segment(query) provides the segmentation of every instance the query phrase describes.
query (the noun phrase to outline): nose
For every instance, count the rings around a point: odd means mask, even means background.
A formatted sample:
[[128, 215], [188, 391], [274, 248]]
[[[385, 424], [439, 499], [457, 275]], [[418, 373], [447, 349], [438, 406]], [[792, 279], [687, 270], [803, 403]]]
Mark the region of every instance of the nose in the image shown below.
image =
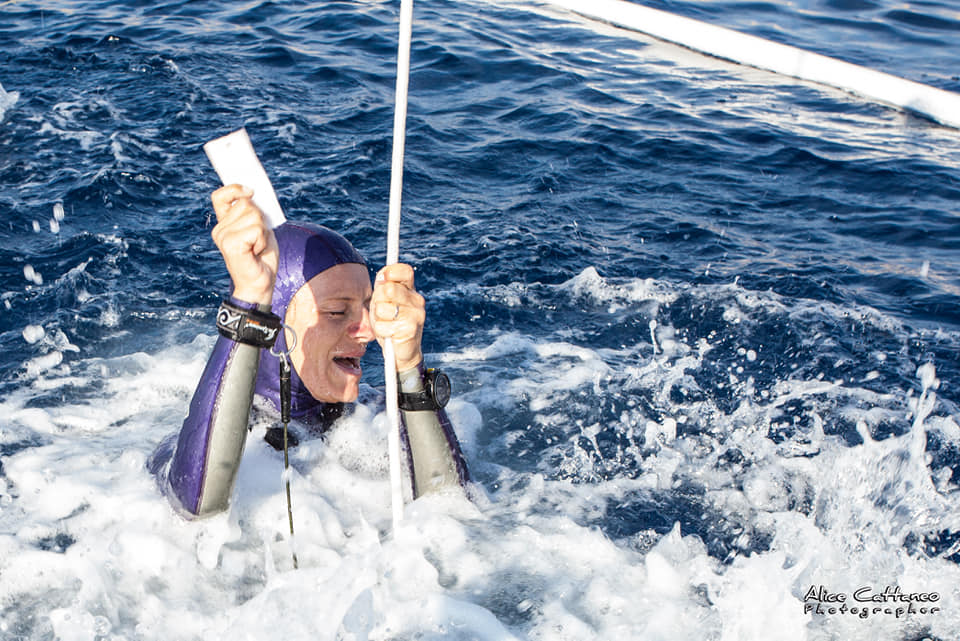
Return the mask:
[[351, 334], [355, 339], [364, 343], [369, 343], [375, 339], [375, 334], [372, 327], [369, 308], [363, 305], [360, 320], [353, 328]]

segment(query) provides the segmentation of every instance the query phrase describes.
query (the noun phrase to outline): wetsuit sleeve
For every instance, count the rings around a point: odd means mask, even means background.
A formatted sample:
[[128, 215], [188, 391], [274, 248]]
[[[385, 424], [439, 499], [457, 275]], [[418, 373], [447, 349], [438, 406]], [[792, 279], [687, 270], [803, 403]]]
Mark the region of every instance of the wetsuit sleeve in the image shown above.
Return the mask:
[[[464, 486], [469, 478], [467, 469], [460, 445], [445, 411], [441, 410], [410, 411], [406, 410], [401, 411], [411, 461], [413, 493], [415, 498], [434, 491], [456, 486]], [[398, 373], [400, 390], [408, 394], [424, 390], [423, 379], [424, 370], [422, 366]]]
[[246, 439], [249, 417], [261, 350], [257, 347], [238, 343], [220, 336], [204, 370], [191, 402], [189, 412], [182, 426], [171, 462], [168, 476], [170, 488], [183, 508], [194, 515], [208, 515], [227, 509]]

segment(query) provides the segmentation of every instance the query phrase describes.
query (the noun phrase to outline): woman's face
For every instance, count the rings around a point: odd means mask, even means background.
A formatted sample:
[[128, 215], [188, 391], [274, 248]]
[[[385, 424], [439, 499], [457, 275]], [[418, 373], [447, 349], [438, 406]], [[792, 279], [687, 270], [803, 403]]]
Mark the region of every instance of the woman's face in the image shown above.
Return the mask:
[[337, 265], [315, 276], [297, 291], [286, 310], [285, 322], [297, 333], [297, 344], [291, 354], [291, 361], [307, 389], [315, 399], [324, 402], [351, 402], [357, 399], [362, 371], [360, 361], [366, 350], [366, 344], [375, 338], [370, 322], [369, 307], [372, 291], [366, 266], [351, 263]]

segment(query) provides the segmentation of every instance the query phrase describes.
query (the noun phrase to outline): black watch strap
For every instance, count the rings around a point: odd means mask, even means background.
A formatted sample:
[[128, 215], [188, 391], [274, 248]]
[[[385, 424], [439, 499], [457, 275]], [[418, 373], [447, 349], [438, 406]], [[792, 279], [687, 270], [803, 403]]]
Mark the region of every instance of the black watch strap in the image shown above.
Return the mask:
[[269, 348], [273, 346], [281, 328], [281, 319], [274, 314], [254, 309], [245, 309], [225, 299], [221, 304], [217, 314], [217, 327], [220, 335], [237, 342], [263, 348]]
[[422, 390], [415, 392], [398, 392], [398, 405], [400, 409], [407, 411], [436, 411], [445, 407], [449, 400], [451, 387], [448, 376], [440, 370], [428, 369], [421, 376], [423, 386]]

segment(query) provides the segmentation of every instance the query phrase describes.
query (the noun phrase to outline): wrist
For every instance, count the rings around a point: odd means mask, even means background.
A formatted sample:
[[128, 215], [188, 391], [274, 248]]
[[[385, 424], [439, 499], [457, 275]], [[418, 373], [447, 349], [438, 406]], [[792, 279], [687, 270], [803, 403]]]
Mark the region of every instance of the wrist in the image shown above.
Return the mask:
[[423, 378], [426, 371], [422, 361], [412, 367], [397, 372], [399, 390], [403, 393], [414, 393], [423, 391], [424, 387]]
[[419, 368], [423, 369], [423, 357], [421, 352], [417, 351], [415, 355], [410, 358], [404, 359], [396, 358], [396, 370], [398, 374]]
[[241, 303], [258, 306], [265, 306], [268, 310], [272, 303], [273, 290], [265, 292], [259, 291], [240, 289], [242, 288], [234, 288], [231, 298]]
[[234, 305], [245, 310], [255, 310], [268, 313], [272, 311], [272, 306], [268, 303], [266, 304], [250, 302], [232, 295], [226, 300]]

